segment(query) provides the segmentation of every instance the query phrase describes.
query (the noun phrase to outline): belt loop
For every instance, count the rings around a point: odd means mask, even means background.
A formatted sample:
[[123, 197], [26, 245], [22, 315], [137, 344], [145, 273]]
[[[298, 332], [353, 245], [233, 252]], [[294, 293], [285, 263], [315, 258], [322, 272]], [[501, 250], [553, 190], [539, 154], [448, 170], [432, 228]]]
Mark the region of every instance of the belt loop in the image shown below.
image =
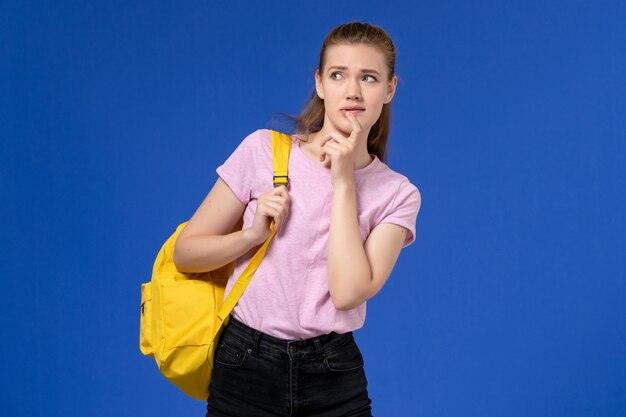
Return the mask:
[[313, 340], [316, 350], [319, 355], [323, 357], [324, 355], [324, 350], [323, 348], [320, 340], [319, 337], [315, 337]]
[[254, 338], [253, 345], [253, 349], [255, 352], [258, 351], [258, 346], [261, 334], [261, 332], [257, 330], [256, 329], [253, 338]]

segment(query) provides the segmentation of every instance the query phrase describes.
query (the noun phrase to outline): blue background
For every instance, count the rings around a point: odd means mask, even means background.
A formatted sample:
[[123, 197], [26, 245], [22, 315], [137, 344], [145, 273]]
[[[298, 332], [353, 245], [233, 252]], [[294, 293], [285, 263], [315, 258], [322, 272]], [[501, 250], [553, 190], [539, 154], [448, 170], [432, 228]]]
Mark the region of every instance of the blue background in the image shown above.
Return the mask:
[[418, 2], [326, 1], [306, 2], [113, 1], [3, 1], [0, 5], [0, 96], [2, 269], [0, 402], [3, 416], [154, 416], [204, 415], [205, 404], [186, 397], [159, 375], [154, 361], [141, 355], [138, 346], [140, 283], [149, 280], [154, 255], [176, 225], [191, 216], [216, 179], [215, 169], [254, 129], [271, 127], [276, 112], [298, 113], [311, 90], [321, 42], [332, 27], [355, 18], [384, 26], [397, 45], [399, 84], [394, 103], [388, 165], [408, 176], [423, 194], [415, 243], [404, 250], [388, 283], [369, 304], [366, 325], [354, 334], [364, 355], [375, 416], [626, 416], [626, 245], [625, 241], [626, 177], [626, 1], [422, 1]]

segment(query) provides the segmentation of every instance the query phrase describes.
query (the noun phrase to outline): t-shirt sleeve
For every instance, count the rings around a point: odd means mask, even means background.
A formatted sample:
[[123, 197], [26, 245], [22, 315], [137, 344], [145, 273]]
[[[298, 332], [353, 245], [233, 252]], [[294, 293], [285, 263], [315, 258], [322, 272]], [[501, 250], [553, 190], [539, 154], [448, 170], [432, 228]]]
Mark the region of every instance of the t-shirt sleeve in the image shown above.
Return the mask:
[[406, 228], [408, 231], [406, 235], [405, 241], [402, 247], [406, 247], [415, 240], [415, 230], [416, 220], [421, 204], [421, 196], [419, 190], [412, 184], [408, 181], [403, 181], [400, 186], [394, 200], [393, 209], [382, 219], [380, 223], [390, 223], [399, 225]]
[[240, 201], [244, 204], [248, 204], [252, 197], [252, 191], [257, 173], [256, 171], [258, 154], [261, 141], [260, 135], [262, 134], [262, 130], [257, 130], [246, 137], [239, 145], [223, 164], [216, 168], [216, 172], [231, 189]]

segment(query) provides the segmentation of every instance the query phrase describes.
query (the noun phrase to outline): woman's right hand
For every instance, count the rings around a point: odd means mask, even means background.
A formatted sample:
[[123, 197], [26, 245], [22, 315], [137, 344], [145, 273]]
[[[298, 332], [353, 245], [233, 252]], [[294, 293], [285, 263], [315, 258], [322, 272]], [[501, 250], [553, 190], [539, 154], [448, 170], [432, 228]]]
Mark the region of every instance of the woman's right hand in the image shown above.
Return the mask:
[[275, 225], [275, 229], [277, 233], [283, 228], [289, 212], [290, 200], [286, 185], [281, 185], [259, 196], [252, 226], [248, 229], [254, 240], [260, 244], [268, 238], [271, 232], [269, 226], [272, 219], [274, 219]]

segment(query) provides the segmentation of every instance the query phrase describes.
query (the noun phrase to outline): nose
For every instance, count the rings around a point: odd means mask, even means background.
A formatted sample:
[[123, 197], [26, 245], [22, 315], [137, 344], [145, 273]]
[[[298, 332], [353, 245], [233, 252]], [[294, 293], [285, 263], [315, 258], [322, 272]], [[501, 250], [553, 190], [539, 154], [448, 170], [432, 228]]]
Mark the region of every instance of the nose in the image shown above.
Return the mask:
[[354, 79], [348, 83], [347, 88], [346, 94], [346, 98], [352, 100], [360, 100], [361, 98], [361, 87], [358, 79]]

